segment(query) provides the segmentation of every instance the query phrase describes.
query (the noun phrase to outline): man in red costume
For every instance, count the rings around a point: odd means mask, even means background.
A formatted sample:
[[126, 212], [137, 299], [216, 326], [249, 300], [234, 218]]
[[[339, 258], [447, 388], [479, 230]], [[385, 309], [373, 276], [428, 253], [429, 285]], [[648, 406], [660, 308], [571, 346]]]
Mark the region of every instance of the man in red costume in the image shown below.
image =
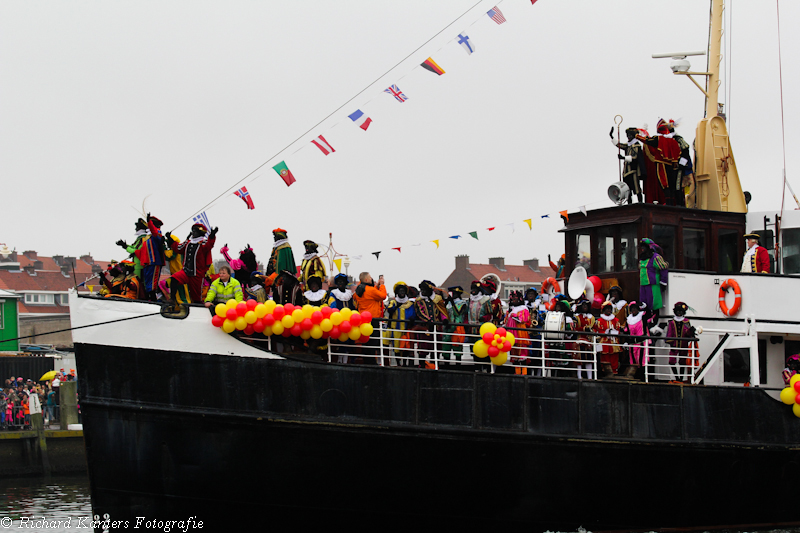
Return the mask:
[[753, 233], [744, 235], [744, 238], [747, 239], [747, 250], [744, 255], [741, 272], [746, 273], [770, 273], [770, 259], [767, 249], [759, 245], [760, 235]]
[[170, 298], [172, 305], [175, 305], [178, 286], [188, 285], [190, 298], [192, 303], [202, 303], [202, 282], [209, 267], [212, 263], [212, 257], [211, 252], [215, 243], [215, 238], [218, 228], [213, 228], [209, 233], [207, 228], [202, 223], [197, 223], [192, 226], [189, 238], [179, 245], [171, 239], [171, 233], [166, 233], [166, 239], [174, 253], [180, 253], [183, 257], [183, 268], [171, 276], [169, 285], [171, 294]]
[[639, 135], [636, 138], [642, 141], [644, 149], [646, 174], [644, 190], [646, 203], [657, 203], [663, 205], [676, 205], [675, 196], [677, 192], [678, 162], [681, 156], [680, 146], [669, 129], [669, 123], [659, 118], [656, 136], [650, 137]]

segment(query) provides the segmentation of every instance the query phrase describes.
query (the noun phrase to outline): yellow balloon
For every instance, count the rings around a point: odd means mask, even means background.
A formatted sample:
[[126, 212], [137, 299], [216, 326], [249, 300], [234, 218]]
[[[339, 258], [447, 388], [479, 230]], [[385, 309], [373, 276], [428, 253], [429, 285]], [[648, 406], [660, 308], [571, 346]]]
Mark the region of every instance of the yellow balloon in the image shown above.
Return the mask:
[[302, 314], [304, 318], [308, 318], [310, 319], [314, 311], [312, 306], [308, 304], [307, 304], [302, 307]]
[[268, 313], [267, 308], [265, 304], [260, 303], [255, 306], [254, 312], [259, 319], [264, 317]]
[[478, 357], [484, 358], [488, 356], [488, 345], [482, 340], [478, 340], [473, 347], [473, 354]]
[[781, 401], [786, 404], [789, 405], [795, 404], [795, 399], [797, 394], [793, 387], [786, 387], [781, 391], [780, 396]]
[[[284, 332], [285, 328], [282, 322], [278, 321], [273, 324], [272, 329], [272, 334], [276, 335], [280, 335]], [[265, 331], [266, 333], [266, 328]]]
[[515, 337], [512, 332], [508, 332], [506, 336], [506, 340], [513, 346], [515, 345]]
[[283, 327], [288, 329], [294, 326], [295, 322], [292, 316], [288, 315], [286, 315], [281, 319], [280, 323], [284, 326]]
[[352, 313], [352, 310], [348, 308], [344, 308], [340, 310], [340, 312], [342, 316], [345, 320], [349, 319]]
[[800, 418], [800, 404], [795, 404], [792, 408], [794, 414], [799, 418]]
[[507, 362], [508, 356], [508, 352], [500, 352], [496, 357], [492, 358], [491, 359], [492, 364], [496, 366], [501, 366]]
[[245, 319], [246, 318], [239, 316], [241, 317], [237, 317], [234, 323], [237, 330], [243, 330], [247, 327], [247, 323]]
[[342, 333], [338, 338], [339, 342], [345, 342], [349, 338], [347, 333]]
[[220, 303], [216, 305], [215, 310], [215, 314], [220, 317], [225, 318], [226, 317], [227, 309], [226, 305], [222, 303]]
[[313, 325], [310, 331], [310, 334], [311, 338], [315, 339], [319, 339], [322, 337], [323, 331], [320, 325]]
[[231, 333], [235, 330], [235, 326], [234, 321], [230, 320], [231, 319], [226, 319], [223, 324], [221, 329], [227, 333]]
[[336, 312], [331, 315], [330, 319], [333, 325], [336, 326], [340, 325], [343, 321], [344, 320], [344, 316], [340, 312]]
[[[263, 335], [267, 336], [271, 336], [274, 333], [273, 328], [274, 327], [266, 326], [263, 332]], [[274, 325], [278, 325], [277, 323]]]
[[320, 306], [313, 306], [312, 309], [312, 313], [317, 311], [321, 311], [321, 310]]
[[320, 326], [322, 331], [324, 332], [328, 332], [332, 330], [333, 326], [331, 319], [327, 318], [326, 318], [321, 321]]
[[254, 324], [258, 319], [258, 318], [255, 311], [250, 310], [245, 313], [244, 317], [245, 321], [249, 324]]
[[359, 330], [360, 328], [360, 333], [365, 336], [369, 336], [373, 333], [374, 329], [374, 328], [371, 323], [365, 323], [360, 325]]
[[236, 307], [237, 304], [238, 306], [238, 302], [234, 299], [229, 299], [225, 304], [226, 308], [228, 308], [228, 309]]
[[299, 323], [303, 321], [304, 317], [303, 311], [300, 309], [296, 309], [292, 312], [291, 316], [295, 323]]
[[311, 334], [309, 330], [303, 330], [301, 333], [300, 337], [305, 340], [309, 339], [311, 336]]
[[361, 332], [359, 328], [354, 327], [349, 331], [348, 336], [351, 340], [358, 340], [361, 336]]
[[267, 300], [264, 304], [266, 308], [268, 314], [273, 312], [277, 304], [274, 300]]
[[487, 323], [482, 324], [479, 331], [481, 336], [488, 332], [494, 334], [497, 328], [494, 324], [490, 322], [485, 322]]
[[800, 380], [800, 374], [796, 374], [792, 376], [790, 380], [790, 387], [792, 387], [793, 388], [795, 383], [799, 380]]

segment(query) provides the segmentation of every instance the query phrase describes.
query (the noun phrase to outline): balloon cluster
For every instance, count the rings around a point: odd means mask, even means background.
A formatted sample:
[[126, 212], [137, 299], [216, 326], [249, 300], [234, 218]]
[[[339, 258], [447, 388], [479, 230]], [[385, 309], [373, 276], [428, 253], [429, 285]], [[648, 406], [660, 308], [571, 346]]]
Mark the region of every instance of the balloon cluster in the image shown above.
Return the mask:
[[800, 374], [796, 374], [791, 377], [790, 386], [783, 389], [780, 394], [780, 398], [785, 404], [793, 406], [792, 409], [795, 416], [800, 417]]
[[307, 305], [301, 307], [290, 304], [280, 305], [271, 300], [264, 303], [257, 303], [254, 299], [242, 303], [232, 299], [223, 304], [217, 304], [211, 322], [213, 326], [220, 328], [228, 334], [237, 330], [249, 335], [260, 333], [266, 336], [279, 335], [286, 337], [295, 336], [305, 339], [333, 338], [343, 343], [349, 339], [361, 343], [367, 342], [374, 329], [371, 323], [372, 317], [369, 312], [358, 313], [349, 309], [336, 310], [327, 306], [322, 307]]
[[499, 328], [489, 321], [480, 326], [480, 332], [481, 338], [474, 343], [473, 348], [473, 354], [481, 358], [489, 356], [493, 365], [500, 366], [506, 363], [508, 358], [508, 353], [515, 343], [515, 337], [512, 332], [507, 331], [503, 328]]

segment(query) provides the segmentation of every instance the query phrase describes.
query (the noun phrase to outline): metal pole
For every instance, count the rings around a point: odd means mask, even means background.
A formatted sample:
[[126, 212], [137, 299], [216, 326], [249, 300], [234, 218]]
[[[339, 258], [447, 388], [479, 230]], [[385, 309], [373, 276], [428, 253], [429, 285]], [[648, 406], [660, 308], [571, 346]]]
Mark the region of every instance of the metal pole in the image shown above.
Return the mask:
[[434, 325], [433, 338], [433, 349], [434, 365], [436, 370], [439, 370], [439, 366], [438, 363], [439, 359], [438, 350], [438, 326]]
[[383, 321], [379, 320], [379, 346], [380, 366], [385, 366], [384, 355]]
[[641, 363], [645, 365], [645, 382], [649, 384], [649, 363], [648, 365], [649, 358], [649, 340], [644, 340], [644, 361]]

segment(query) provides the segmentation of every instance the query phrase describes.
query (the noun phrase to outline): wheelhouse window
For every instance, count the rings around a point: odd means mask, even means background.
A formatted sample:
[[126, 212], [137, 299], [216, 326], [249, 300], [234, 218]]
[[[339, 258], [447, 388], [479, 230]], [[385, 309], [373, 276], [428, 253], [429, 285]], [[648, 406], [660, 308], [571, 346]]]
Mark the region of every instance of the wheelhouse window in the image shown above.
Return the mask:
[[587, 273], [591, 274], [591, 238], [589, 234], [585, 233], [580, 233], [576, 235], [576, 241], [577, 261], [575, 266], [581, 266], [586, 269]]
[[674, 269], [676, 266], [675, 258], [676, 259], [675, 249], [676, 235], [676, 226], [653, 224], [653, 241], [661, 247], [663, 251], [663, 256], [670, 268]]
[[615, 271], [615, 265], [614, 256], [615, 252], [614, 241], [614, 226], [606, 226], [597, 229], [597, 242], [598, 246], [597, 255], [597, 259], [598, 273], [610, 272]]
[[788, 274], [796, 274], [800, 273], [800, 228], [782, 229], [782, 245], [783, 273]]
[[683, 269], [696, 270], [702, 271], [706, 270], [706, 229], [683, 227]]
[[637, 232], [637, 224], [626, 224], [621, 226], [620, 231], [620, 260], [621, 264], [619, 270], [624, 271], [635, 270], [638, 268], [637, 247], [638, 243]]
[[717, 271], [722, 274], [728, 274], [738, 271], [738, 263], [742, 259], [738, 257], [738, 246], [740, 237], [738, 231], [734, 229], [730, 229], [720, 228], [718, 232], [718, 260]]

